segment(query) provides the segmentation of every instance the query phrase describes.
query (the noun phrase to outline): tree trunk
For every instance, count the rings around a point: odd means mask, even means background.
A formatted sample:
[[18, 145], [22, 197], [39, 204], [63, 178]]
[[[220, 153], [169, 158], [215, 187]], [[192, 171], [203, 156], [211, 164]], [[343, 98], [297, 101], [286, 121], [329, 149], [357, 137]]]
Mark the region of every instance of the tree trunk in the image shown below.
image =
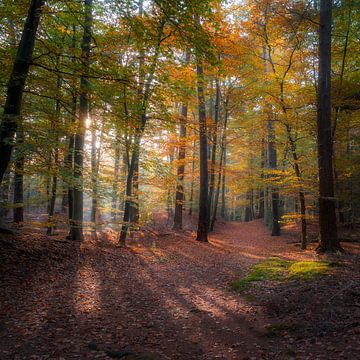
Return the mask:
[[112, 205], [111, 216], [114, 222], [117, 218], [118, 209], [117, 205], [118, 199], [119, 186], [120, 164], [120, 145], [119, 140], [120, 139], [116, 138], [115, 150], [114, 163], [114, 177], [113, 181], [112, 198]]
[[97, 179], [97, 158], [96, 135], [96, 124], [94, 119], [92, 119], [91, 138], [91, 171], [92, 193], [92, 201], [90, 218], [91, 226], [91, 235], [94, 240], [98, 239], [97, 238], [97, 229], [96, 222], [98, 194]]
[[[192, 152], [193, 150], [192, 159], [192, 166], [191, 181], [190, 188], [189, 207], [189, 216], [191, 216], [193, 211], [194, 192], [194, 182], [195, 164], [195, 159], [196, 145], [196, 141], [194, 136]], [[194, 116], [195, 118], [195, 115]]]
[[56, 148], [54, 150], [54, 166], [52, 179], [51, 192], [51, 196], [49, 204], [48, 221], [47, 235], [52, 235], [55, 223], [54, 225], [54, 217], [56, 200], [57, 190], [58, 176], [57, 178], [58, 157], [58, 149], [56, 144]]
[[131, 209], [134, 205], [133, 194], [134, 176], [138, 176], [139, 168], [140, 142], [147, 123], [147, 111], [148, 105], [151, 95], [151, 86], [153, 82], [158, 62], [164, 27], [166, 22], [164, 18], [162, 18], [159, 24], [157, 35], [157, 43], [152, 63], [150, 67], [149, 74], [142, 93], [141, 112], [139, 118], [139, 127], [136, 129], [133, 152], [128, 172], [126, 186], [126, 194], [125, 207], [123, 221], [119, 239], [119, 247], [125, 247], [126, 243], [127, 232], [130, 226], [131, 215]]
[[[226, 169], [227, 159], [227, 155], [226, 150], [227, 152], [226, 139], [226, 133], [225, 136], [223, 150], [224, 154], [223, 155], [223, 168], [222, 181], [221, 200], [221, 218], [223, 219], [227, 219], [227, 215], [226, 198]], [[226, 112], [225, 116], [227, 117], [227, 109]]]
[[334, 193], [333, 168], [333, 155], [331, 117], [331, 37], [332, 15], [332, 0], [320, 0], [320, 7], [319, 47], [319, 66], [318, 105], [317, 118], [318, 150], [319, 184], [319, 213], [320, 243], [317, 249], [318, 252], [333, 252], [342, 250], [337, 234], [336, 211]]
[[199, 118], [199, 132], [200, 154], [200, 186], [199, 207], [197, 237], [197, 241], [207, 242], [208, 240], [209, 221], [208, 212], [208, 169], [207, 146], [207, 135], [206, 114], [205, 105], [204, 88], [203, 67], [199, 62], [197, 66], [198, 88], [198, 96]]
[[[73, 201], [74, 193], [74, 185], [73, 181], [74, 165], [74, 156], [75, 140], [75, 136], [72, 132], [71, 134], [69, 134], [68, 152], [65, 165], [67, 170], [68, 184], [67, 194], [68, 198], [67, 202], [68, 204], [68, 218], [70, 226], [70, 230], [68, 238], [71, 238], [71, 226], [73, 219], [73, 215], [74, 199]], [[76, 120], [77, 104], [77, 97], [75, 79], [72, 82], [73, 89], [72, 90], [72, 102], [71, 107], [72, 113], [71, 115], [73, 124]], [[72, 31], [73, 31], [72, 40], [72, 50], [75, 51], [76, 45], [76, 28], [73, 24]], [[73, 55], [72, 61], [75, 65], [75, 58]]]
[[[277, 188], [273, 186], [271, 189], [271, 197], [272, 219], [272, 227], [271, 236], [280, 236], [279, 213], [279, 194]], [[276, 170], [277, 166], [277, 154], [275, 144], [275, 133], [273, 125], [273, 120], [269, 118], [268, 123], [268, 148], [269, 166], [270, 170]]]
[[289, 124], [286, 127], [288, 139], [290, 144], [292, 155], [294, 162], [294, 166], [295, 174], [297, 178], [299, 185], [300, 189], [298, 194], [299, 194], [300, 209], [301, 219], [301, 247], [304, 251], [307, 246], [307, 232], [306, 211], [305, 193], [302, 189], [302, 179], [300, 170], [298, 162], [298, 157], [296, 149], [296, 144], [291, 134], [291, 129]]
[[216, 161], [217, 141], [217, 137], [218, 125], [220, 114], [220, 95], [221, 97], [220, 90], [219, 80], [217, 77], [216, 82], [216, 88], [215, 111], [214, 123], [213, 136], [213, 140], [211, 154], [211, 159], [210, 178], [209, 201], [208, 210], [209, 224], [211, 224], [211, 216], [213, 209], [212, 210], [213, 201], [215, 186], [215, 165]]
[[18, 127], [16, 138], [16, 156], [14, 174], [14, 192], [13, 201], [14, 205], [13, 216], [13, 223], [22, 223], [24, 220], [24, 200], [23, 189], [24, 167], [24, 161], [25, 161], [22, 147], [24, 140], [24, 135], [21, 123]]
[[[265, 190], [263, 186], [263, 184], [261, 184], [261, 188], [259, 192], [259, 207], [257, 219], [264, 219], [265, 215]], [[261, 151], [261, 169], [262, 169], [261, 174], [261, 178], [263, 181], [264, 177], [264, 171], [266, 164], [266, 155], [265, 144], [265, 140], [266, 139], [262, 138], [261, 145], [262, 146]]]
[[133, 153], [128, 171], [126, 186], [126, 194], [124, 214], [122, 226], [119, 241], [119, 245], [124, 248], [126, 244], [126, 239], [128, 230], [131, 224], [130, 220], [132, 204], [133, 200], [132, 196], [133, 186], [133, 182], [134, 172], [136, 167], [136, 163], [138, 162], [140, 143], [141, 138], [139, 134], [135, 136]]
[[[187, 104], [182, 104], [180, 111], [180, 117], [179, 140], [178, 162], [177, 173], [177, 181], [175, 201], [174, 223], [173, 227], [176, 231], [182, 229], [183, 211], [184, 201], [185, 197], [184, 190], [184, 178], [185, 168], [186, 146], [186, 126], [187, 122], [188, 110]], [[190, 59], [190, 55], [187, 50], [184, 57], [185, 62], [185, 66], [187, 66]]]
[[89, 111], [89, 83], [87, 75], [89, 71], [90, 44], [91, 40], [92, 14], [92, 0], [85, 0], [85, 7], [84, 30], [82, 42], [82, 52], [83, 74], [80, 79], [79, 117], [78, 127], [75, 135], [74, 156], [74, 180], [75, 184], [73, 192], [73, 217], [71, 223], [71, 236], [72, 240], [79, 241], [83, 241], [83, 175], [84, 153], [84, 144], [86, 121]]
[[10, 184], [10, 174], [9, 169], [7, 169], [4, 175], [2, 184], [0, 186], [0, 225], [1, 225], [7, 216], [8, 214], [9, 192]]
[[225, 161], [226, 138], [227, 130], [228, 115], [228, 111], [226, 108], [225, 110], [225, 114], [223, 128], [223, 132], [221, 142], [220, 164], [219, 165], [218, 179], [216, 189], [215, 197], [214, 201], [213, 212], [210, 227], [210, 231], [214, 231], [214, 226], [216, 221], [218, 205], [220, 193], [220, 189], [221, 181], [223, 173], [223, 165]]
[[187, 105], [183, 104], [180, 111], [180, 118], [179, 141], [178, 161], [177, 174], [177, 179], [176, 194], [175, 203], [174, 224], [173, 229], [177, 230], [183, 229], [182, 228], [184, 197], [184, 184], [183, 186], [185, 167], [186, 145], [186, 130], [187, 114], [188, 110]]
[[23, 92], [32, 59], [36, 35], [43, 6], [46, 1], [40, 0], [32, 0], [29, 8], [22, 35], [17, 52], [13, 67], [7, 87], [6, 99], [0, 129], [0, 185], [11, 158], [14, 137], [17, 129], [21, 111]]
[[[47, 235], [52, 235], [54, 227], [54, 218], [56, 199], [57, 194], [58, 174], [59, 151], [58, 146], [59, 137], [58, 132], [59, 132], [60, 116], [60, 101], [56, 99], [55, 108], [55, 123], [52, 123], [52, 131], [55, 136], [54, 159], [52, 171], [52, 179], [51, 192], [51, 196], [49, 204], [48, 221]], [[57, 82], [57, 92], [60, 93], [61, 89], [61, 79], [58, 75]]]

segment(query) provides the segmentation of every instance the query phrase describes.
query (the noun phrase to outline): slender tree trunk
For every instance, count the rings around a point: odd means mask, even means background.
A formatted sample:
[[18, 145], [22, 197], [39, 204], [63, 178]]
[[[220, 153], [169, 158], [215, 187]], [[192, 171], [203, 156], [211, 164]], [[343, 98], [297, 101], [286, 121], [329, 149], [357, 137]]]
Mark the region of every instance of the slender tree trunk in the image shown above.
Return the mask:
[[[263, 186], [262, 184], [259, 193], [259, 209], [257, 218], [260, 219], [264, 219], [265, 215], [265, 190]], [[262, 169], [261, 174], [261, 178], [263, 181], [264, 177], [264, 171], [266, 164], [266, 157], [265, 144], [265, 140], [266, 139], [262, 138], [261, 145], [262, 146], [261, 151], [261, 169]]]
[[337, 234], [336, 211], [334, 193], [333, 166], [333, 152], [331, 120], [331, 37], [332, 15], [332, 0], [320, 0], [320, 7], [319, 47], [319, 73], [318, 102], [317, 124], [318, 142], [319, 191], [319, 211], [320, 243], [316, 251], [323, 252], [332, 252], [342, 250]]
[[[277, 188], [273, 186], [271, 190], [271, 197], [272, 219], [272, 229], [271, 236], [280, 236], [279, 213], [279, 194]], [[268, 123], [268, 148], [269, 166], [270, 170], [277, 170], [277, 154], [275, 144], [275, 133], [273, 125], [273, 120], [269, 118]]]
[[97, 201], [98, 197], [97, 178], [98, 174], [97, 173], [97, 158], [96, 135], [96, 126], [95, 121], [96, 120], [92, 119], [91, 138], [91, 168], [92, 174], [91, 178], [92, 186], [92, 201], [90, 218], [91, 224], [91, 235], [93, 239], [97, 240], [97, 228], [96, 224], [97, 206], [98, 206]]
[[187, 105], [183, 104], [180, 111], [180, 119], [179, 142], [178, 160], [177, 175], [176, 197], [175, 200], [174, 225], [174, 229], [178, 230], [182, 229], [183, 216], [184, 194], [184, 185], [183, 185], [185, 169], [186, 143], [186, 128], [187, 114], [188, 110]]
[[14, 205], [13, 216], [13, 223], [22, 223], [24, 220], [24, 197], [23, 190], [24, 168], [24, 164], [25, 160], [22, 147], [24, 140], [24, 135], [22, 125], [20, 124], [17, 129], [16, 142], [16, 156], [14, 174], [14, 194], [13, 201]]
[[192, 151], [193, 151], [192, 156], [192, 164], [191, 181], [190, 188], [189, 207], [189, 216], [191, 216], [193, 211], [194, 193], [194, 182], [195, 164], [195, 159], [196, 145], [196, 141], [194, 137]]
[[[183, 209], [185, 196], [184, 191], [184, 180], [185, 168], [186, 146], [186, 126], [188, 113], [188, 109], [187, 104], [182, 104], [180, 111], [180, 117], [179, 140], [178, 162], [177, 173], [177, 182], [175, 200], [174, 223], [173, 227], [176, 231], [182, 229], [183, 223]], [[185, 52], [185, 65], [188, 65], [190, 59], [189, 52]]]
[[[223, 219], [227, 219], [227, 215], [226, 196], [226, 174], [227, 154], [226, 133], [225, 136], [223, 148], [223, 166], [222, 181], [221, 200], [221, 218]], [[227, 109], [226, 112], [225, 116], [228, 117], [227, 113]]]
[[139, 170], [139, 159], [136, 160], [135, 167], [132, 182], [133, 189], [132, 192], [132, 199], [130, 215], [130, 220], [133, 225], [138, 224], [139, 222]]
[[128, 170], [127, 180], [126, 185], [126, 195], [123, 222], [120, 235], [119, 244], [121, 247], [125, 247], [126, 243], [126, 239], [128, 230], [131, 224], [130, 220], [132, 204], [133, 200], [132, 196], [133, 184], [132, 185], [134, 174], [135, 168], [138, 161], [140, 146], [140, 142], [141, 138], [140, 135], [136, 135], [134, 142], [134, 147], [129, 169]]
[[112, 198], [112, 207], [111, 216], [114, 222], [115, 221], [116, 221], [118, 209], [117, 205], [118, 199], [119, 186], [120, 164], [120, 145], [119, 140], [117, 137], [115, 146], [114, 167], [114, 177], [113, 181]]
[[200, 186], [199, 209], [197, 236], [197, 241], [207, 242], [208, 240], [209, 221], [208, 212], [209, 210], [208, 205], [208, 168], [207, 145], [207, 136], [206, 115], [205, 104], [204, 89], [203, 68], [200, 62], [197, 66], [198, 88], [198, 96], [199, 118], [199, 131], [200, 153]]
[[89, 112], [89, 83], [87, 75], [89, 71], [90, 46], [91, 40], [92, 14], [92, 0], [85, 0], [85, 7], [84, 30], [82, 42], [82, 51], [83, 73], [80, 79], [79, 117], [78, 127], [75, 135], [74, 154], [74, 179], [75, 184], [73, 192], [73, 218], [71, 224], [71, 236], [72, 240], [79, 241], [83, 241], [83, 175], [84, 153], [84, 143], [86, 122]]
[[32, 0], [29, 8], [22, 35], [17, 52], [13, 67], [7, 87], [6, 97], [3, 115], [1, 120], [0, 131], [0, 185], [11, 158], [14, 137], [17, 129], [21, 111], [23, 92], [32, 59], [36, 35], [43, 6], [46, 1], [40, 0]]
[[[49, 205], [48, 222], [47, 235], [52, 235], [54, 227], [54, 218], [55, 208], [57, 193], [58, 175], [59, 151], [58, 145], [59, 137], [58, 132], [59, 134], [60, 114], [60, 101], [56, 99], [55, 108], [55, 121], [52, 125], [52, 132], [54, 133], [55, 137], [54, 158], [53, 167], [51, 170], [52, 174], [51, 195]], [[58, 75], [57, 82], [57, 92], [60, 93], [61, 89], [61, 79]]]
[[[9, 197], [10, 179], [10, 173], [9, 169], [7, 169], [4, 175], [2, 184], [0, 186], [0, 226], [7, 216], [9, 211], [8, 210]], [[0, 232], [1, 234], [1, 229]]]
[[302, 178], [300, 169], [298, 161], [298, 157], [296, 149], [296, 144], [291, 134], [291, 129], [289, 124], [286, 127], [288, 138], [290, 145], [292, 155], [294, 162], [294, 168], [296, 177], [299, 184], [300, 189], [298, 194], [299, 196], [300, 207], [301, 221], [301, 247], [304, 251], [307, 246], [307, 232], [306, 211], [305, 193], [302, 189]]
[[219, 168], [218, 177], [215, 196], [214, 202], [213, 211], [210, 227], [210, 231], [214, 231], [214, 228], [216, 220], [218, 207], [220, 193], [220, 189], [221, 181], [223, 174], [223, 165], [225, 161], [226, 138], [227, 131], [228, 113], [227, 109], [225, 109], [225, 110], [225, 114], [223, 128], [223, 132], [221, 142], [221, 146], [220, 161]]
[[134, 207], [133, 193], [133, 189], [135, 172], [139, 173], [140, 142], [147, 123], [147, 111], [148, 105], [151, 95], [151, 87], [154, 79], [155, 73], [157, 67], [164, 28], [166, 22], [164, 18], [162, 18], [159, 24], [157, 35], [157, 42], [155, 52], [151, 66], [150, 65], [149, 75], [145, 84], [142, 98], [141, 111], [139, 119], [139, 127], [136, 129], [133, 152], [128, 172], [126, 186], [126, 194], [125, 207], [123, 221], [119, 239], [119, 247], [125, 247], [126, 243], [127, 232], [131, 224], [131, 208]]
[[58, 181], [57, 172], [59, 153], [58, 149], [56, 144], [56, 146], [54, 150], [54, 166], [52, 179], [51, 190], [51, 195], [49, 204], [48, 221], [47, 235], [51, 235], [53, 234], [54, 224], [54, 217], [56, 200], [57, 192], [57, 185]]
[[246, 194], [246, 200], [247, 204], [245, 208], [245, 212], [244, 221], [247, 222], [248, 222], [252, 220], [251, 205], [251, 193], [249, 190]]
[[213, 140], [211, 154], [210, 180], [209, 191], [209, 204], [208, 215], [209, 219], [208, 222], [211, 227], [211, 215], [213, 211], [212, 206], [213, 208], [213, 202], [215, 187], [215, 175], [216, 177], [215, 170], [216, 159], [217, 143], [217, 137], [218, 125], [220, 114], [220, 89], [219, 80], [217, 77], [216, 82], [216, 88], [215, 111], [214, 123], [213, 136]]
[[[68, 184], [67, 194], [68, 198], [67, 200], [68, 206], [68, 218], [70, 226], [70, 230], [68, 238], [71, 238], [71, 226], [73, 221], [74, 193], [74, 183], [73, 179], [74, 169], [74, 158], [75, 136], [72, 132], [68, 136], [68, 152], [65, 165], [67, 170]], [[71, 107], [72, 113], [71, 115], [72, 119], [72, 123], [76, 123], [77, 103], [77, 94], [75, 81], [72, 81], [73, 88], [72, 91], [72, 102]], [[72, 38], [72, 49], [75, 53], [76, 43], [76, 27], [73, 25], [72, 29], [73, 33]], [[73, 56], [72, 61], [75, 65], [75, 57]]]

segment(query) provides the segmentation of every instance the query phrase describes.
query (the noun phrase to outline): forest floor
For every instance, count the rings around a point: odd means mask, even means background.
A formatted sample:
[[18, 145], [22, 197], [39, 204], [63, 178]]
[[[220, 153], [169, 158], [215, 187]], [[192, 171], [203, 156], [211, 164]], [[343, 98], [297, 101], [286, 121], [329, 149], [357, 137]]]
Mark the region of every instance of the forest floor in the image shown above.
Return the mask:
[[196, 242], [194, 234], [190, 230], [176, 233], [170, 230], [144, 231], [131, 238], [126, 249], [119, 248], [111, 232], [97, 241], [87, 240], [80, 245], [64, 239], [64, 235], [48, 237], [28, 229], [15, 236], [2, 236], [0, 243], [1, 302], [0, 317], [0, 359], [191, 359], [360, 359], [360, 243], [345, 243], [347, 254], [334, 256], [343, 265], [333, 269], [332, 274], [311, 280], [265, 281], [257, 284], [249, 293], [238, 293], [230, 290], [230, 283], [246, 275], [252, 265], [273, 256], [294, 260], [315, 260], [320, 258], [313, 252], [314, 244], [306, 251], [301, 251], [295, 240], [294, 228], [289, 227], [281, 237], [271, 237], [260, 220], [247, 223], [219, 223], [208, 244]]

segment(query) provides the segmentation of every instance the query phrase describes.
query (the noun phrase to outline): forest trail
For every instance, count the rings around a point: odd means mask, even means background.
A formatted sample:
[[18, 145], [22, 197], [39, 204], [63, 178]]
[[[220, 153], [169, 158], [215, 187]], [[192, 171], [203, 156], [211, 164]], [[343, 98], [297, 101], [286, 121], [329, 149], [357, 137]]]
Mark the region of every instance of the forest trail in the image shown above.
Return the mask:
[[[7, 256], [1, 264], [2, 275], [1, 282], [2, 287], [0, 321], [0, 359], [109, 359], [105, 351], [131, 350], [132, 352], [146, 354], [153, 359], [265, 359], [318, 358], [301, 356], [301, 341], [296, 358], [287, 346], [288, 338], [281, 340], [266, 337], [266, 326], [271, 322], [261, 304], [229, 290], [230, 282], [240, 278], [246, 273], [250, 265], [274, 255], [286, 258], [314, 258], [313, 251], [300, 252], [294, 244], [290, 235], [272, 238], [259, 220], [248, 223], [231, 223], [221, 224], [216, 232], [211, 235], [209, 244], [196, 242], [192, 234], [170, 232], [151, 237], [146, 235], [131, 240], [127, 249], [117, 248], [115, 240], [105, 238], [100, 241], [85, 241], [78, 250], [73, 243], [53, 240], [53, 246], [45, 250], [40, 247], [30, 252], [24, 248], [26, 241], [31, 240], [40, 244], [45, 239], [29, 234], [22, 244], [7, 249]], [[325, 354], [327, 359], [338, 358], [338, 353]], [[124, 355], [123, 360], [132, 358]]]

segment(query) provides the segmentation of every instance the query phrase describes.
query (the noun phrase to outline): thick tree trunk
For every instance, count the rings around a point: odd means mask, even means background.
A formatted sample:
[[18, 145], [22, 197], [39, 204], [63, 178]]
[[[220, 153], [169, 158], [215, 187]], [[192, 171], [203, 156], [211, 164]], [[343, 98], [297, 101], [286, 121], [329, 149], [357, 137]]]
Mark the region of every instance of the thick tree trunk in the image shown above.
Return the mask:
[[32, 0], [30, 6], [17, 52], [13, 67], [8, 84], [4, 109], [0, 127], [0, 184], [10, 161], [14, 137], [17, 129], [21, 111], [23, 92], [32, 59], [36, 36], [43, 5], [46, 2], [42, 0]]
[[85, 0], [85, 7], [84, 30], [82, 44], [82, 52], [83, 74], [80, 79], [79, 117], [78, 127], [75, 135], [74, 156], [74, 180], [75, 184], [73, 192], [73, 217], [71, 223], [71, 236], [72, 240], [79, 241], [83, 241], [83, 175], [84, 153], [84, 143], [86, 123], [89, 111], [89, 83], [87, 75], [89, 71], [89, 64], [92, 20], [92, 0]]
[[332, 0], [320, 0], [320, 7], [319, 47], [319, 72], [318, 103], [317, 122], [318, 144], [319, 189], [319, 213], [320, 243], [317, 249], [320, 252], [332, 252], [342, 250], [337, 234], [336, 211], [334, 193], [333, 168], [333, 150], [331, 120], [331, 37], [332, 15]]
[[209, 219], [208, 214], [209, 209], [208, 206], [208, 169], [207, 146], [207, 134], [206, 115], [204, 89], [203, 68], [201, 64], [197, 64], [198, 90], [198, 96], [199, 118], [199, 132], [200, 154], [200, 186], [199, 207], [199, 211], [197, 235], [197, 241], [208, 242]]

